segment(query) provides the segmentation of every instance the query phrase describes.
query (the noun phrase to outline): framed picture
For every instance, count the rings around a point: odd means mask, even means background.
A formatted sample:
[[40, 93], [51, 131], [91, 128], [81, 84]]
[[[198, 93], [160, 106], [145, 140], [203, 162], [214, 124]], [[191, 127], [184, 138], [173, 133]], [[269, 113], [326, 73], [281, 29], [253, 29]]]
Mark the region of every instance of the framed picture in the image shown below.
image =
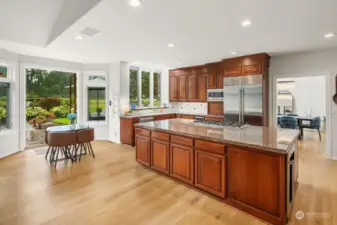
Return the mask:
[[284, 114], [293, 113], [293, 109], [292, 106], [284, 106]]

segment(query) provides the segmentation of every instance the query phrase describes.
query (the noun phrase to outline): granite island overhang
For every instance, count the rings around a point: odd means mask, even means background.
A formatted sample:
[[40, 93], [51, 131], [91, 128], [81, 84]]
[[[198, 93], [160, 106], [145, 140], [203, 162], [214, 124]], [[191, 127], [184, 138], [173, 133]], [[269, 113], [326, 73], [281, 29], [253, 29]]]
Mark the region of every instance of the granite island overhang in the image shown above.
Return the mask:
[[192, 120], [184, 119], [170, 119], [158, 121], [139, 123], [135, 125], [136, 160], [141, 164], [156, 171], [178, 180], [215, 196], [227, 204], [273, 224], [285, 224], [291, 212], [297, 184], [298, 168], [297, 142], [300, 131], [270, 127], [248, 126], [243, 128], [229, 127], [220, 127], [197, 124]]

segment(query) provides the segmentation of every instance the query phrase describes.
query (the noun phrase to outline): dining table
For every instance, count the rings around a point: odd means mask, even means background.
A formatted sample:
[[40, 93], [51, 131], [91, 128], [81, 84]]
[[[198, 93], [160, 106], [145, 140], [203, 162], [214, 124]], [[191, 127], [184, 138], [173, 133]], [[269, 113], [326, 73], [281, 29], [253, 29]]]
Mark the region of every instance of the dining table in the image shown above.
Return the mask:
[[[311, 124], [311, 122], [314, 118], [315, 117], [305, 116], [290, 116], [296, 118], [297, 120], [298, 126], [299, 128], [301, 124], [302, 125], [304, 121], [310, 122]], [[299, 137], [300, 141], [303, 137], [303, 129], [300, 129], [301, 133]], [[284, 116], [288, 116], [286, 115], [277, 115], [277, 118], [283, 117]]]
[[[48, 134], [47, 136], [48, 132], [67, 132], [72, 131], [77, 132], [81, 130], [84, 130], [90, 128], [90, 126], [88, 125], [78, 124], [74, 124], [72, 125], [65, 125], [48, 127], [45, 132], [45, 142], [48, 143], [48, 138], [47, 140]], [[77, 157], [80, 155], [86, 155], [86, 152], [82, 154], [77, 154], [77, 151], [75, 151], [73, 155], [66, 156], [65, 158], [59, 160], [63, 160], [69, 158], [70, 158], [74, 161], [76, 160], [76, 156]], [[77, 150], [77, 148], [75, 149]]]

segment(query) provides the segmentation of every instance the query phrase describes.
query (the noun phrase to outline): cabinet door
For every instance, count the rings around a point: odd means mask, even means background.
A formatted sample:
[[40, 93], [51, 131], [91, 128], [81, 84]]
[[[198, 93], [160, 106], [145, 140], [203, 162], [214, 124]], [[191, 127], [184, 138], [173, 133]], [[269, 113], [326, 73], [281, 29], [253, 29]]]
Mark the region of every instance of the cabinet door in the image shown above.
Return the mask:
[[177, 101], [178, 99], [178, 77], [176, 76], [170, 76], [169, 89], [169, 93], [170, 101]]
[[253, 65], [251, 66], [246, 66], [242, 68], [242, 75], [253, 75], [260, 74], [262, 73], [261, 66], [259, 65]]
[[213, 89], [217, 88], [216, 83], [217, 81], [216, 76], [216, 72], [209, 72], [208, 75], [208, 89]]
[[175, 178], [180, 180], [186, 183], [193, 184], [193, 177], [194, 179], [193, 172], [194, 159], [193, 154], [193, 148], [191, 147], [186, 147], [181, 145], [175, 144], [171, 144], [170, 149], [170, 175]]
[[242, 68], [240, 67], [234, 67], [232, 68], [228, 68], [227, 67], [225, 76], [228, 77], [237, 76], [241, 76], [242, 74]]
[[223, 88], [223, 84], [224, 74], [223, 72], [218, 72], [217, 75], [217, 88], [222, 89]]
[[135, 139], [136, 145], [136, 161], [146, 166], [150, 166], [150, 139], [149, 137], [145, 137], [139, 136], [137, 135]]
[[190, 101], [196, 101], [197, 99], [197, 76], [195, 75], [191, 75], [187, 76], [187, 88], [188, 94], [187, 99]]
[[185, 76], [179, 76], [178, 79], [179, 79], [178, 84], [179, 88], [178, 93], [178, 100], [181, 101], [186, 101], [187, 99], [187, 76], [183, 75]]
[[167, 142], [154, 139], [152, 139], [151, 142], [151, 168], [152, 168], [160, 172], [167, 174], [169, 174], [169, 143]]
[[207, 101], [207, 74], [201, 74], [203, 75], [199, 75], [198, 80], [198, 88], [197, 93], [198, 91], [198, 100], [201, 101]]
[[203, 151], [196, 148], [195, 155], [195, 186], [208, 192], [220, 197], [225, 198], [225, 156], [212, 153]]
[[281, 156], [257, 152], [250, 149], [246, 149], [237, 147], [228, 147], [227, 152], [228, 152], [227, 163], [227, 182], [226, 180], [227, 187], [228, 199], [256, 208], [274, 215], [279, 216], [282, 210], [284, 214], [284, 209], [280, 209], [279, 206], [280, 201], [284, 201], [284, 197], [280, 197], [283, 190], [284, 192], [284, 183], [279, 180], [284, 172], [284, 170], [282, 172], [280, 166], [282, 163], [284, 168], [284, 160], [281, 162]]
[[191, 115], [182, 115], [181, 118], [186, 119], [195, 119], [195, 116]]
[[222, 115], [223, 117], [224, 113], [224, 107], [222, 102], [209, 102], [208, 105], [208, 114], [211, 115]]

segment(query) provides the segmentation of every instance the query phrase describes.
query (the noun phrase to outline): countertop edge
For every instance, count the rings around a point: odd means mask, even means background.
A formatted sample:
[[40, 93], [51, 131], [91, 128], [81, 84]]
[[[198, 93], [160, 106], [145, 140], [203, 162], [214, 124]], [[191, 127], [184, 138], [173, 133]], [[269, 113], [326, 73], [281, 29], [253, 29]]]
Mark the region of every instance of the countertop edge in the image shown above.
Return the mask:
[[165, 113], [165, 112], [163, 113], [156, 113], [145, 115], [134, 115], [128, 116], [122, 115], [118, 116], [121, 118], [128, 119], [138, 118], [147, 117], [155, 116], [168, 115], [174, 114], [183, 115], [196, 116], [207, 117], [218, 118], [222, 118], [225, 116], [221, 115], [212, 115], [206, 114], [208, 115], [200, 114], [185, 113], [173, 112], [169, 112]]
[[139, 128], [148, 129], [154, 131], [160, 131], [172, 134], [175, 134], [192, 138], [194, 138], [216, 142], [226, 144], [231, 144], [239, 146], [244, 147], [252, 148], [268, 152], [276, 153], [279, 154], [284, 155], [288, 154], [288, 153], [298, 138], [299, 134], [299, 133], [295, 136], [293, 141], [289, 144], [289, 147], [285, 150], [275, 148], [271, 147], [267, 147], [258, 145], [245, 143], [228, 140], [222, 140], [203, 136], [193, 135], [175, 131], [172, 131], [165, 129], [150, 127], [146, 126], [141, 123], [138, 123], [134, 125], [136, 126], [134, 127]]

